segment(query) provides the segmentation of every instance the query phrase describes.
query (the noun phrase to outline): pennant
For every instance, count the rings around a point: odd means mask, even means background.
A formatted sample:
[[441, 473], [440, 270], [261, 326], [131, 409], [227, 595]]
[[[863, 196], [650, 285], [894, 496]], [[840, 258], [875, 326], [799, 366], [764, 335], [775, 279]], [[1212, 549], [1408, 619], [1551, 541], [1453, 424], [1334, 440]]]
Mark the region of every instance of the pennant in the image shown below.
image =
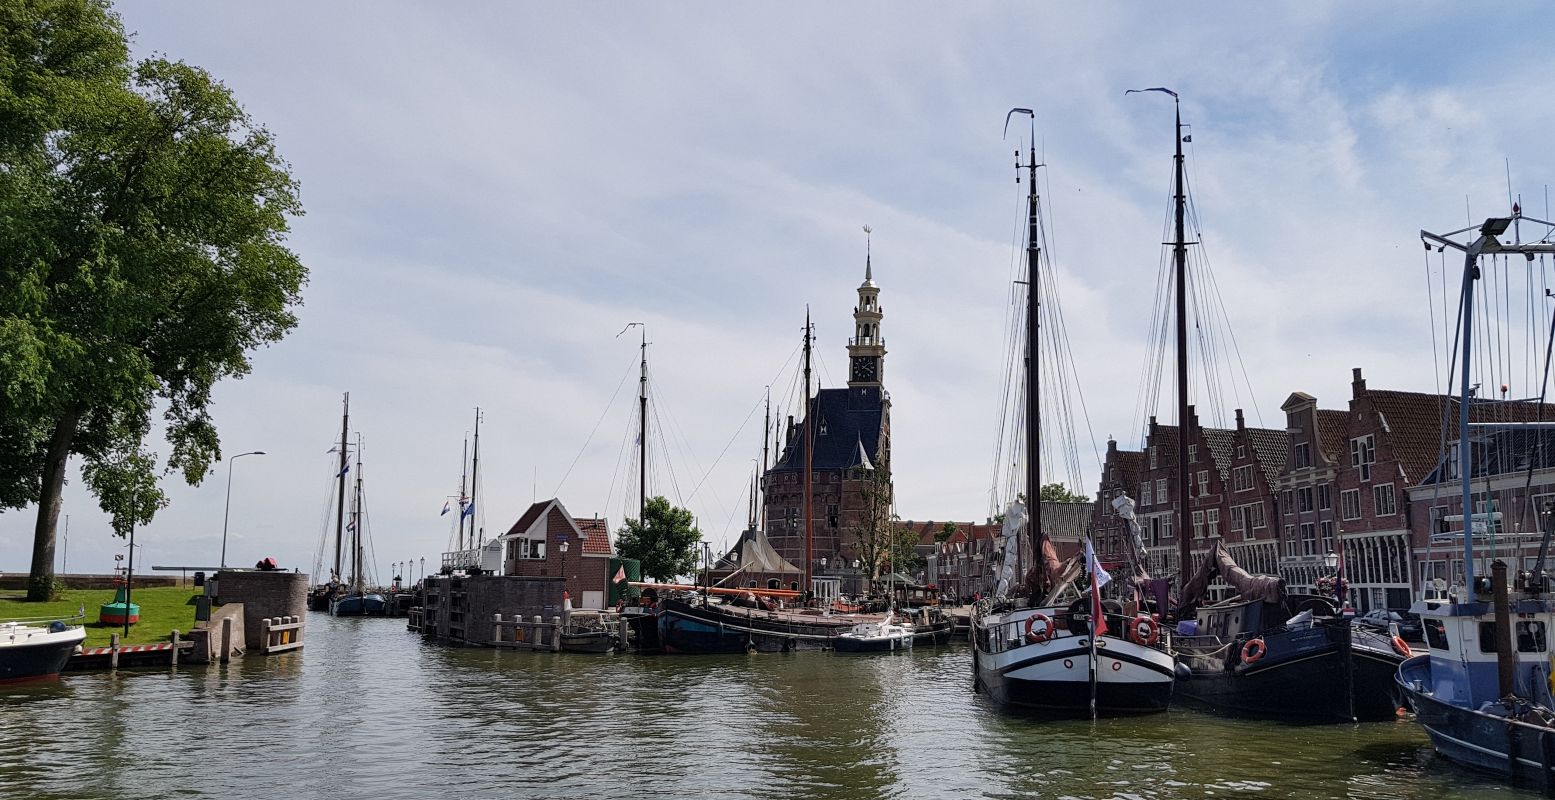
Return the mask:
[[1151, 87], [1153, 88], [1141, 89], [1132, 89], [1126, 90], [1125, 94], [1132, 93], [1155, 92], [1161, 92], [1169, 95], [1174, 98], [1178, 98], [1178, 94], [1174, 91], [1163, 87]]
[[620, 565], [612, 580], [618, 583], [627, 581], [628, 579], [624, 569], [624, 565]]
[[451, 500], [445, 500], [445, 503], [439, 516], [444, 516], [451, 511]]
[[466, 517], [471, 516], [475, 513], [475, 502], [469, 502], [464, 504], [460, 515]]
[[352, 519], [345, 527], [345, 530], [350, 531], [354, 531], [356, 526], [356, 520]]
[[337, 477], [343, 477], [349, 472], [350, 468], [350, 464], [348, 462], [337, 475]]

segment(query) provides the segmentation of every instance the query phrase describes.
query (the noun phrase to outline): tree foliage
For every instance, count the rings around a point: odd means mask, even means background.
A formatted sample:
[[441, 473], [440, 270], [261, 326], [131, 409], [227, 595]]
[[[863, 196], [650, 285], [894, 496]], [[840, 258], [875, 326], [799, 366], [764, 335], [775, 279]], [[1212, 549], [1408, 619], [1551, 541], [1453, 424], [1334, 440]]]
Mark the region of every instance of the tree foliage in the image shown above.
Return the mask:
[[694, 518], [689, 510], [672, 506], [662, 495], [649, 499], [642, 520], [628, 518], [617, 534], [617, 550], [620, 557], [640, 560], [642, 567], [642, 573], [657, 580], [666, 581], [693, 572], [697, 564], [697, 547], [702, 535], [694, 525]]
[[863, 511], [854, 531], [860, 559], [872, 578], [880, 577], [891, 557], [895, 519], [891, 512], [893, 486], [890, 471], [882, 465], [863, 472], [859, 488]]
[[933, 539], [938, 543], [942, 543], [947, 541], [957, 533], [958, 529], [958, 525], [953, 522], [945, 522], [942, 526], [940, 531], [936, 532]]
[[1063, 483], [1048, 483], [1039, 488], [1039, 498], [1041, 502], [1090, 502], [1090, 498], [1083, 495], [1071, 493]]
[[197, 484], [220, 457], [220, 443], [208, 407], [217, 381], [249, 372], [249, 351], [282, 338], [293, 326], [307, 270], [284, 245], [289, 219], [301, 213], [296, 187], [266, 130], [249, 119], [226, 87], [197, 67], [156, 57], [132, 64], [121, 23], [103, 0], [22, 0], [0, 4], [0, 403], [0, 509], [39, 504], [28, 597], [42, 600], [52, 582], [55, 530], [66, 466], [73, 455], [82, 457], [84, 480], [119, 532], [148, 521], [167, 502], [157, 485], [157, 456], [144, 447], [154, 410], [161, 410], [168, 447], [166, 468]]

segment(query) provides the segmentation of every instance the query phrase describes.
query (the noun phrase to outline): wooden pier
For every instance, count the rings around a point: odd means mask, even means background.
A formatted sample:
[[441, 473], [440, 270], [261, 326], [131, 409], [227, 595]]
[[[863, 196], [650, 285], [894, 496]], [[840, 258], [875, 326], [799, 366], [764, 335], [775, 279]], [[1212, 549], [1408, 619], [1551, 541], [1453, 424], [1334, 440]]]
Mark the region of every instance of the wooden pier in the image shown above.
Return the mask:
[[516, 614], [512, 619], [505, 620], [502, 614], [498, 613], [493, 615], [492, 632], [489, 646], [521, 649], [561, 651], [561, 632], [564, 628], [561, 617], [553, 616], [550, 622], [544, 622], [542, 616], [534, 616], [528, 623]]
[[65, 665], [64, 671], [110, 670], [125, 667], [158, 667], [177, 666], [180, 661], [187, 661], [194, 648], [194, 643], [181, 639], [179, 632], [173, 631], [169, 642], [148, 644], [120, 645], [118, 634], [113, 634], [108, 647], [88, 647], [73, 655]]

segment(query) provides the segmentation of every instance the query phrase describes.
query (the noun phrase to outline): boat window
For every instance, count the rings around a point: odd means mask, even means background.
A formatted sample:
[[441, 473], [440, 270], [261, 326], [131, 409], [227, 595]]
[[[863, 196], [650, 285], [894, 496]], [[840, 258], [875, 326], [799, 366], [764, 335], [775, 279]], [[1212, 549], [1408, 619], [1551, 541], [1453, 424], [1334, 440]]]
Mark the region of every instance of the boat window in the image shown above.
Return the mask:
[[1546, 642], [1545, 625], [1542, 621], [1521, 621], [1516, 623], [1515, 630], [1518, 652], [1545, 652], [1547, 646]]
[[1479, 652], [1484, 653], [1496, 653], [1495, 632], [1495, 626], [1493, 622], [1479, 622]]
[[1438, 619], [1426, 619], [1424, 623], [1425, 634], [1428, 646], [1433, 649], [1446, 651], [1450, 649], [1444, 623]]

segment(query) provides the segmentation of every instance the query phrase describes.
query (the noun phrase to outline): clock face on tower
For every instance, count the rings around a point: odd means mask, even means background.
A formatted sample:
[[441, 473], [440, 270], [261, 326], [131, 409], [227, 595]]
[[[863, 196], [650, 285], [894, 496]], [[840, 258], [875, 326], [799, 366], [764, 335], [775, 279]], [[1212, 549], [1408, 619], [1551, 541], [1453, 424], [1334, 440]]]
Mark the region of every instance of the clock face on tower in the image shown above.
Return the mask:
[[870, 356], [859, 356], [853, 358], [851, 368], [853, 381], [860, 382], [870, 382], [878, 380], [877, 373], [877, 360]]

